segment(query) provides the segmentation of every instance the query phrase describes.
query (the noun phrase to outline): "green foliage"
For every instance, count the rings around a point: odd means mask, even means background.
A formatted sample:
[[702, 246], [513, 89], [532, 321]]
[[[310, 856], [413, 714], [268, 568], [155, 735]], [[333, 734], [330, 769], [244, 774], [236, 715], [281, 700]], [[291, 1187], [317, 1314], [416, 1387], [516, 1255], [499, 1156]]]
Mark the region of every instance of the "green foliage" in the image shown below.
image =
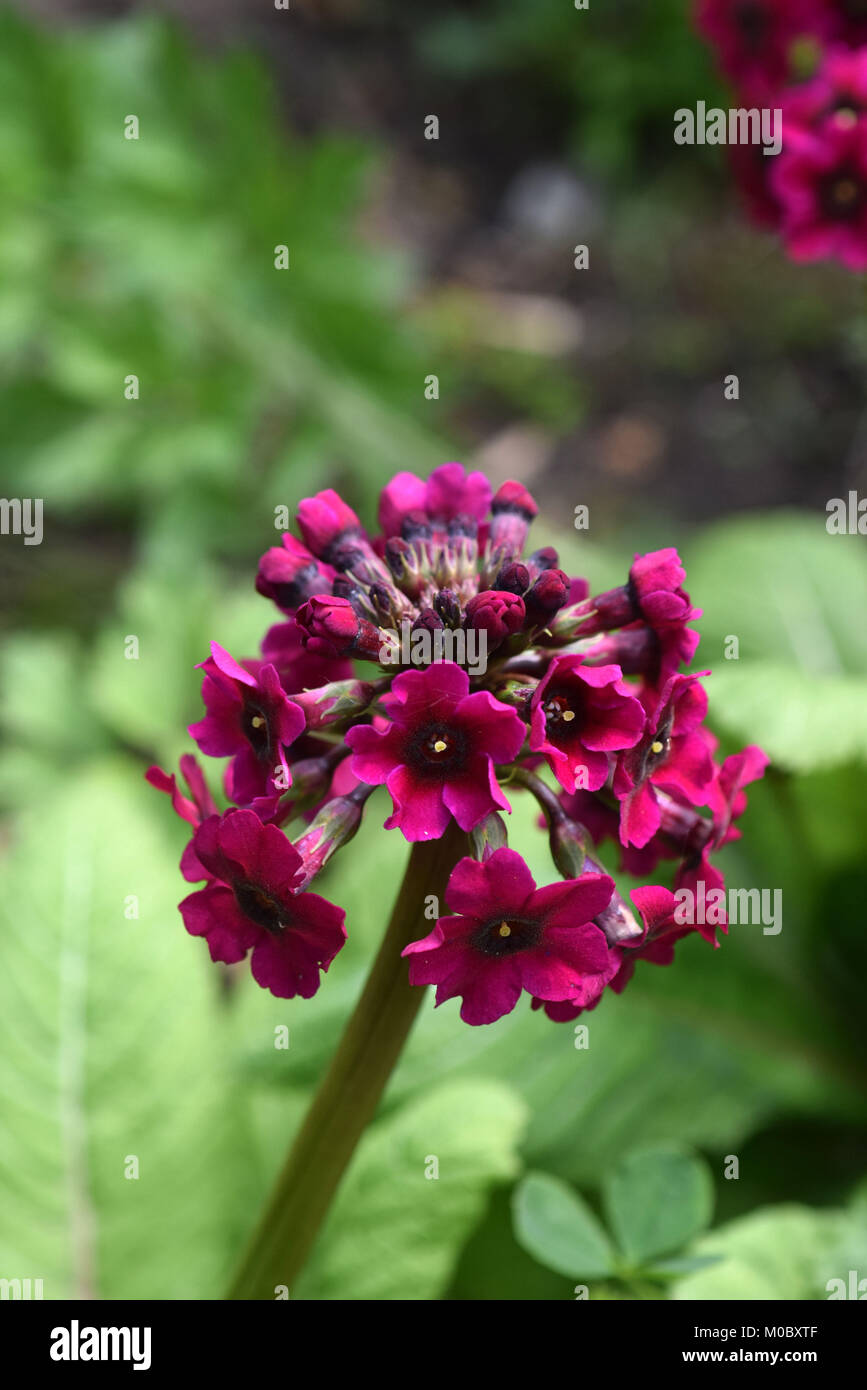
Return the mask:
[[620, 1163], [606, 1183], [604, 1191], [608, 1219], [619, 1245], [627, 1259], [640, 1265], [655, 1257], [669, 1254], [678, 1249], [710, 1223], [713, 1201], [713, 1185], [706, 1166], [688, 1153], [667, 1148], [634, 1151]]
[[445, 1084], [401, 1107], [397, 1112], [374, 1125], [361, 1144], [327, 1220], [321, 1241], [293, 1295], [299, 1298], [357, 1300], [430, 1300], [444, 1293], [462, 1240], [482, 1214], [488, 1189], [496, 1182], [515, 1177], [519, 1164], [515, 1145], [527, 1119], [526, 1109], [508, 1087], [489, 1082], [469, 1081]]
[[791, 1300], [828, 1298], [828, 1280], [841, 1279], [848, 1289], [850, 1268], [862, 1271], [867, 1247], [867, 1213], [862, 1199], [846, 1211], [812, 1209], [793, 1204], [760, 1209], [705, 1236], [695, 1247], [697, 1251], [716, 1258], [715, 1263], [676, 1282], [671, 1297], [681, 1300], [747, 1299], [752, 1300], [786, 1299]]
[[[54, 788], [41, 812], [21, 818], [5, 867], [0, 938], [0, 1030], [3, 1058], [0, 1146], [0, 1266], [7, 1277], [43, 1277], [45, 1297], [206, 1298], [218, 1296], [242, 1235], [246, 1210], [257, 1195], [255, 1158], [242, 1093], [234, 1082], [219, 996], [219, 978], [179, 927], [177, 880], [167, 842], [155, 821], [144, 789], [131, 788], [128, 769], [97, 767], [65, 791]], [[139, 917], [127, 918], [131, 894], [137, 896]], [[138, 1160], [138, 1177], [125, 1177], [131, 1157]]]
[[616, 1255], [604, 1229], [583, 1200], [560, 1180], [540, 1173], [530, 1173], [522, 1181], [514, 1194], [514, 1217], [517, 1237], [526, 1250], [542, 1263], [569, 1277], [590, 1279], [606, 1277], [614, 1273]]
[[[867, 604], [867, 555], [860, 537], [828, 534], [823, 513], [811, 518], [784, 512], [722, 522], [709, 530], [687, 554], [690, 589], [701, 597], [703, 641], [698, 658], [714, 667], [710, 688], [716, 721], [735, 737], [761, 743], [777, 766], [797, 773], [867, 761], [867, 628], [862, 620]], [[727, 639], [738, 638], [738, 660], [724, 660]]]
[[[409, 458], [424, 469], [448, 456], [423, 419], [424, 352], [418, 332], [394, 325], [409, 280], [401, 256], [373, 251], [352, 228], [371, 166], [370, 151], [341, 137], [301, 146], [288, 141], [263, 68], [244, 54], [202, 59], [164, 22], [151, 17], [84, 32], [43, 32], [5, 10], [0, 15], [0, 274], [0, 358], [9, 424], [0, 447], [0, 478], [27, 477], [26, 495], [44, 495], [55, 526], [59, 510], [126, 522], [144, 512], [154, 533], [169, 533], [189, 554], [213, 547], [248, 555], [266, 539], [276, 504], [288, 502], [328, 471], [331, 482], [341, 474], [359, 504]], [[140, 377], [140, 399], [124, 399], [124, 382], [130, 373]], [[290, 269], [274, 269], [275, 246], [289, 246]], [[139, 117], [140, 139], [123, 138], [127, 114]]]

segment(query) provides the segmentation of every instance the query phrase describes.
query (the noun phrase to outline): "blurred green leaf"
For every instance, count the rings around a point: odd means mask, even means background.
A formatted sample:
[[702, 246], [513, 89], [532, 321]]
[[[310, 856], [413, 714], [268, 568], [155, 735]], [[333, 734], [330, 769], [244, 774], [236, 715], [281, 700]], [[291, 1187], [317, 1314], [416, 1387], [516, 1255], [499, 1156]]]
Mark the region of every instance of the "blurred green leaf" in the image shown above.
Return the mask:
[[516, 1188], [513, 1200], [515, 1230], [518, 1241], [539, 1262], [562, 1274], [576, 1278], [605, 1278], [613, 1274], [617, 1258], [603, 1228], [581, 1197], [560, 1180], [542, 1173], [529, 1173]]
[[[0, 938], [0, 1033], [3, 1055], [0, 1176], [6, 1197], [0, 1209], [0, 1266], [8, 1277], [43, 1277], [45, 1298], [205, 1298], [217, 1296], [238, 1243], [246, 1209], [258, 1196], [256, 1158], [247, 1135], [244, 1102], [234, 1083], [219, 1024], [218, 980], [195, 942], [185, 934], [176, 909], [180, 885], [165, 841], [155, 829], [137, 769], [126, 766], [95, 770], [66, 791], [55, 786], [40, 811], [23, 816], [5, 867]], [[125, 1176], [133, 1157], [139, 1162], [137, 1179]], [[133, 895], [137, 901], [139, 917], [127, 917]]]
[[305, 1299], [375, 1300], [429, 1300], [442, 1294], [455, 1266], [459, 1250], [484, 1211], [489, 1188], [518, 1171], [516, 1144], [526, 1121], [526, 1108], [508, 1087], [480, 1080], [446, 1084], [407, 1104], [372, 1127], [365, 1136], [337, 1196], [311, 1260], [291, 1297]]
[[671, 1296], [678, 1300], [795, 1300], [828, 1297], [820, 1279], [819, 1268], [840, 1241], [842, 1213], [820, 1211], [792, 1204], [760, 1209], [709, 1234], [695, 1245], [696, 1254], [717, 1256], [719, 1263], [689, 1275], [674, 1285]]
[[620, 1248], [629, 1261], [638, 1265], [678, 1249], [710, 1223], [713, 1206], [713, 1184], [706, 1164], [695, 1155], [669, 1147], [656, 1146], [634, 1151], [622, 1160], [603, 1183], [605, 1208], [611, 1228]]

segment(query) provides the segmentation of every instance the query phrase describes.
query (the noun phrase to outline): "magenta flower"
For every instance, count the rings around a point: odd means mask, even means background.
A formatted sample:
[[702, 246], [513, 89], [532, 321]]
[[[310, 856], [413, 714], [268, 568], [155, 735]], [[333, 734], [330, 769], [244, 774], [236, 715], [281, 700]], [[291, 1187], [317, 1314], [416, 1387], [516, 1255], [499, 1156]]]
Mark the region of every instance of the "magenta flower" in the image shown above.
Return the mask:
[[482, 863], [465, 857], [453, 871], [444, 897], [454, 916], [440, 918], [430, 935], [407, 946], [402, 954], [410, 958], [410, 984], [417, 985], [437, 984], [436, 1005], [458, 996], [462, 997], [461, 1016], [465, 1022], [478, 1025], [492, 1023], [513, 1009], [523, 989], [543, 1000], [583, 999], [586, 1006], [597, 998], [618, 967], [617, 952], [610, 952], [603, 932], [592, 922], [612, 897], [613, 881], [602, 873], [538, 888], [522, 857], [509, 848], [500, 848]]
[[304, 634], [296, 621], [277, 623], [269, 628], [262, 642], [261, 652], [263, 660], [276, 668], [284, 690], [290, 695], [337, 681], [349, 679], [353, 673], [352, 663], [348, 659], [325, 655], [304, 645]]
[[468, 673], [452, 662], [441, 662], [420, 671], [406, 671], [392, 681], [392, 693], [380, 702], [391, 722], [384, 732], [364, 724], [351, 728], [345, 738], [353, 753], [350, 770], [361, 780], [372, 785], [387, 785], [395, 808], [385, 828], [399, 827], [409, 842], [441, 837], [451, 816], [468, 832], [494, 809], [511, 809], [497, 782], [493, 764], [512, 762], [523, 744], [526, 728], [516, 711], [502, 704], [487, 690], [470, 694]]
[[216, 642], [211, 642], [211, 657], [200, 665], [205, 674], [202, 686], [202, 695], [207, 711], [206, 717], [189, 727], [189, 732], [203, 753], [215, 757], [232, 756], [226, 779], [227, 796], [241, 804], [249, 804], [257, 798], [278, 794], [292, 784], [286, 751], [305, 729], [304, 713], [286, 697], [275, 667], [269, 664], [248, 663], [259, 668], [256, 674], [240, 665]]
[[783, 151], [775, 161], [771, 176], [774, 193], [781, 205], [781, 234], [792, 259], [805, 262], [834, 257], [853, 270], [867, 269], [867, 115], [851, 115], [851, 119], [829, 118], [818, 128], [808, 130], [794, 129], [786, 135]]
[[[157, 766], [151, 766], [145, 773], [146, 780], [156, 789], [169, 794], [173, 808], [177, 815], [195, 829], [208, 817], [217, 813], [217, 809], [203, 773], [194, 755], [186, 753], [180, 757], [179, 767], [190, 792], [190, 797], [183, 796], [174, 774], [168, 774]], [[182, 875], [187, 881], [196, 882], [209, 876], [195, 855], [191, 840], [185, 848], [180, 863]]]
[[569, 793], [576, 791], [576, 774], [579, 786], [592, 791], [600, 789], [607, 781], [612, 761], [611, 754], [634, 746], [641, 738], [645, 725], [645, 710], [622, 681], [620, 667], [612, 665], [588, 666], [582, 656], [565, 655], [554, 658], [532, 697], [530, 749], [543, 754], [561, 786]]
[[256, 580], [257, 591], [274, 602], [284, 613], [291, 614], [306, 600], [314, 595], [330, 592], [336, 571], [315, 558], [311, 552], [292, 535], [284, 533], [282, 537], [282, 547], [272, 547], [261, 557]]
[[205, 939], [214, 962], [237, 963], [252, 949], [251, 970], [256, 982], [279, 998], [312, 997], [320, 986], [320, 971], [326, 971], [345, 941], [344, 911], [314, 893], [297, 893], [297, 882], [303, 874], [302, 858], [277, 827], [263, 824], [253, 812], [233, 809], [221, 817], [212, 816], [197, 829], [193, 842], [194, 853], [214, 882], [184, 899], [179, 906], [187, 931]]
[[623, 844], [643, 848], [660, 827], [661, 818], [656, 789], [667, 792], [693, 805], [704, 804], [713, 774], [713, 765], [708, 741], [700, 728], [707, 711], [707, 698], [695, 675], [675, 675], [670, 678], [655, 702], [651, 691], [644, 697], [648, 710], [645, 735], [637, 745], [622, 755], [615, 770], [614, 791], [621, 803], [620, 835]]
[[696, 16], [697, 27], [715, 49], [720, 69], [742, 90], [757, 97], [768, 96], [791, 76], [791, 51], [794, 41], [801, 35], [815, 31], [814, 0], [698, 0]]
[[409, 513], [420, 512], [432, 522], [444, 525], [460, 516], [469, 516], [481, 523], [491, 502], [491, 488], [486, 477], [480, 471], [466, 474], [460, 463], [447, 463], [435, 469], [426, 483], [409, 471], [396, 474], [382, 491], [379, 506], [379, 523], [385, 537], [400, 536], [404, 519]]
[[357, 516], [333, 489], [327, 489], [310, 498], [304, 499], [299, 505], [297, 517], [305, 545], [312, 554], [320, 559], [327, 561], [339, 544], [349, 539], [363, 536], [363, 529]]

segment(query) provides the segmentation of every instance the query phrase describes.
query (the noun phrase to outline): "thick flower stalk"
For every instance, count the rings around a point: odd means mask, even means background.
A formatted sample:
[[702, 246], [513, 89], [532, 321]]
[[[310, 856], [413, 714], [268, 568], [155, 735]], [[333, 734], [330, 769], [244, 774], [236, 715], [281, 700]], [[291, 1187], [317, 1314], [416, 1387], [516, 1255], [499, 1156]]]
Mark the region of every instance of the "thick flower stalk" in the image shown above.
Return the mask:
[[[379, 786], [390, 803], [382, 830], [413, 846], [409, 869], [364, 991], [233, 1287], [235, 1297], [269, 1297], [298, 1272], [365, 1123], [370, 1119], [428, 984], [435, 985], [437, 1005], [456, 999], [468, 1025], [490, 1025], [522, 1003], [565, 1022], [624, 990], [638, 963], [671, 964], [676, 941], [695, 931], [716, 947], [724, 913], [711, 926], [679, 913], [679, 895], [723, 886], [715, 852], [735, 836], [746, 802], [744, 787], [763, 773], [767, 758], [754, 747], [718, 763], [701, 672], [688, 671], [699, 641], [682, 565], [673, 548], [635, 557], [620, 587], [594, 595], [587, 580], [563, 573], [552, 547], [530, 550], [527, 537], [538, 508], [520, 483], [505, 483], [493, 497], [486, 479], [452, 462], [426, 480], [400, 473], [382, 491], [376, 536], [330, 489], [300, 503], [299, 538], [289, 536], [262, 556], [256, 587], [284, 616], [266, 632], [259, 656], [239, 661], [215, 642], [202, 664], [204, 716], [188, 729], [203, 755], [224, 758], [222, 810], [193, 754], [183, 756], [180, 780], [155, 767], [146, 774], [192, 829], [180, 868], [193, 889], [179, 905], [185, 928], [205, 941], [215, 963], [249, 962], [254, 980], [280, 998], [311, 997], [335, 963], [353, 923], [316, 889], [329, 861], [351, 843], [365, 814], [380, 816]], [[553, 880], [539, 885], [508, 838], [507, 820], [515, 797], [534, 797], [549, 838]], [[622, 896], [612, 874], [622, 870], [648, 881], [664, 863], [663, 878]], [[423, 931], [424, 906], [433, 897], [440, 906], [433, 923]]]
[[697, 0], [696, 13], [698, 28], [714, 49], [720, 70], [734, 85], [737, 106], [781, 112], [781, 150], [772, 156], [758, 144], [733, 144], [729, 150], [732, 167], [752, 220], [780, 234], [789, 257], [801, 263], [834, 258], [853, 271], [867, 270], [867, 7], [858, 0]]

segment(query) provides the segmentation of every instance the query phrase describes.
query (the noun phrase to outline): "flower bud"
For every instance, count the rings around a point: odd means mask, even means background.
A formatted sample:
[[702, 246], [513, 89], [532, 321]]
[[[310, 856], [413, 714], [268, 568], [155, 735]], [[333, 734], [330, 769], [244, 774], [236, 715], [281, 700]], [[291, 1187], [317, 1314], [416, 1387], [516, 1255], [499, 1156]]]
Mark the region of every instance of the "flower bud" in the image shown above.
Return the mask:
[[357, 516], [333, 489], [327, 489], [310, 498], [305, 499], [299, 504], [297, 519], [305, 543], [315, 556], [328, 560], [332, 549], [344, 538], [363, 535], [363, 529]]
[[485, 629], [488, 637], [488, 649], [492, 650], [522, 627], [525, 616], [524, 603], [520, 596], [496, 590], [486, 590], [471, 598], [466, 609], [466, 626], [476, 629]]
[[316, 654], [327, 656], [354, 655], [377, 661], [382, 643], [380, 631], [374, 624], [358, 616], [349, 600], [341, 597], [325, 596], [314, 596], [299, 609], [296, 618], [305, 648]]
[[566, 601], [569, 590], [569, 579], [562, 570], [552, 568], [543, 572], [524, 596], [524, 600], [528, 623], [533, 628], [546, 626], [554, 614], [558, 612]]
[[316, 815], [307, 831], [294, 844], [295, 850], [300, 854], [303, 866], [292, 886], [293, 895], [305, 890], [335, 852], [349, 842], [355, 835], [361, 822], [364, 803], [374, 788], [367, 786], [360, 786], [347, 795], [332, 799]]
[[540, 573], [559, 566], [559, 556], [557, 550], [553, 547], [548, 546], [535, 550], [529, 557], [527, 563], [534, 570]]
[[510, 562], [500, 570], [495, 581], [496, 590], [517, 594], [523, 596], [530, 586], [530, 573], [528, 568], [525, 564], [518, 562]]
[[442, 620], [445, 626], [454, 629], [461, 627], [462, 617], [460, 605], [456, 594], [451, 589], [442, 589], [433, 598], [433, 609]]
[[292, 695], [292, 699], [304, 712], [308, 733], [339, 722], [356, 718], [367, 710], [376, 694], [376, 687], [373, 683], [351, 678], [333, 682]]
[[490, 812], [470, 833], [470, 844], [473, 856], [479, 862], [487, 860], [495, 851], [508, 845], [508, 834], [506, 825], [501, 816], [495, 812]]
[[[584, 870], [587, 862], [586, 849], [586, 834], [583, 826], [567, 817], [561, 810], [558, 814], [550, 805], [547, 809], [549, 829], [549, 847], [556, 868], [564, 879], [577, 879]], [[594, 868], [594, 872], [600, 871]]]
[[331, 588], [333, 570], [321, 564], [301, 542], [289, 534], [284, 534], [282, 547], [270, 547], [260, 559], [256, 582], [257, 591], [274, 602], [280, 609], [289, 614], [315, 594], [328, 593]]
[[498, 490], [491, 503], [492, 518], [489, 529], [489, 537], [492, 550], [502, 549], [504, 553], [516, 556], [522, 553], [531, 522], [538, 512], [538, 507], [529, 493], [521, 484], [509, 481], [503, 484]]

